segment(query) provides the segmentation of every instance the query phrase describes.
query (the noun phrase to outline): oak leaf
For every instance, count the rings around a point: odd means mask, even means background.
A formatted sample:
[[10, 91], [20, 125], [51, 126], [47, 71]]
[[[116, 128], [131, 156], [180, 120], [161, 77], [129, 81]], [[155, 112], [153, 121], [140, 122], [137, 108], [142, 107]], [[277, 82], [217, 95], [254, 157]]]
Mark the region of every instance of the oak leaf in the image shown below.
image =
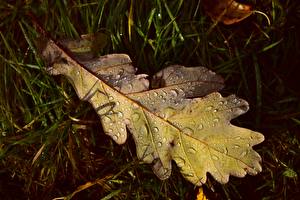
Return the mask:
[[178, 65], [170, 66], [157, 73], [151, 81], [153, 89], [149, 90], [149, 82], [144, 74], [136, 75], [129, 56], [122, 54], [113, 54], [100, 57], [87, 61], [73, 55], [58, 43], [50, 39], [42, 45], [41, 54], [48, 65], [48, 73], [55, 75], [62, 74], [68, 78], [80, 99], [90, 102], [100, 117], [104, 132], [112, 138], [117, 144], [123, 144], [127, 138], [127, 131], [131, 133], [136, 145], [137, 157], [146, 163], [153, 163], [153, 171], [162, 181], [170, 176], [172, 167], [171, 161], [174, 160], [185, 178], [197, 186], [204, 184], [207, 178], [206, 174], [210, 173], [219, 183], [227, 183], [230, 175], [244, 177], [247, 173], [253, 175], [261, 171], [261, 159], [258, 153], [253, 150], [252, 146], [262, 142], [264, 138], [262, 134], [230, 124], [230, 120], [246, 112], [249, 108], [248, 103], [234, 95], [223, 97], [217, 91], [223, 87], [223, 79], [213, 72], [203, 67], [188, 68]]

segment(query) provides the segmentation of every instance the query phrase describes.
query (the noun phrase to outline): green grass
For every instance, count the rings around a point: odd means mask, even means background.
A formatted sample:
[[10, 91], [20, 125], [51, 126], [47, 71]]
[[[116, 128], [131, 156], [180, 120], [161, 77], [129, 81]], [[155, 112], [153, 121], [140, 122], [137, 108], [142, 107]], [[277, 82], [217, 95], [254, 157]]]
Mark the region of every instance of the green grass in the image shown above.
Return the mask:
[[170, 64], [182, 64], [188, 66], [205, 66], [221, 74], [226, 79], [226, 88], [221, 92], [225, 95], [235, 93], [248, 101], [251, 108], [249, 112], [235, 120], [235, 124], [262, 132], [266, 136], [266, 141], [254, 148], [263, 156], [263, 172], [254, 177], [248, 176], [242, 179], [232, 177], [227, 185], [219, 185], [211, 177], [204, 187], [204, 191], [210, 199], [296, 199], [300, 194], [299, 184], [300, 154], [300, 92], [299, 85], [300, 47], [300, 3], [296, 0], [284, 1], [278, 0], [244, 1], [255, 4], [255, 9], [267, 14], [271, 21], [270, 27], [263, 15], [256, 14], [238, 24], [229, 26], [217, 25], [205, 16], [200, 1], [164, 0], [90, 1], [32, 1], [16, 1], [0, 2], [0, 132], [0, 194], [3, 199], [48, 199], [70, 195], [81, 185], [91, 182], [96, 184], [76, 194], [72, 199], [196, 199], [197, 188], [182, 178], [175, 165], [171, 178], [165, 181], [158, 180], [152, 172], [151, 165], [140, 164], [136, 157], [134, 143], [131, 137], [125, 145], [119, 146], [103, 134], [98, 117], [89, 104], [80, 101], [68, 81], [62, 77], [52, 77], [47, 74], [44, 65], [35, 52], [36, 30], [26, 13], [30, 11], [34, 13], [54, 38], [77, 38], [81, 34], [101, 32], [107, 35], [98, 54], [117, 53], [129, 54], [139, 72], [151, 74]]

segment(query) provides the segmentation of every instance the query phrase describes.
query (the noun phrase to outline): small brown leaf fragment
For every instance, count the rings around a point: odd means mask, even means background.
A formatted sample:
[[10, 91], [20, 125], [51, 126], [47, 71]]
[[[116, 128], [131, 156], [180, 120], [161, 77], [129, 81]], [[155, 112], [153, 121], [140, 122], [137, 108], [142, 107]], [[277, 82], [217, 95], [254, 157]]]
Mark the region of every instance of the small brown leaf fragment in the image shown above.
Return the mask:
[[219, 22], [219, 21], [227, 25], [237, 23], [241, 21], [250, 16], [253, 12], [252, 7], [249, 5], [243, 4], [233, 0], [203, 0], [203, 4], [205, 12], [209, 16], [215, 21]]

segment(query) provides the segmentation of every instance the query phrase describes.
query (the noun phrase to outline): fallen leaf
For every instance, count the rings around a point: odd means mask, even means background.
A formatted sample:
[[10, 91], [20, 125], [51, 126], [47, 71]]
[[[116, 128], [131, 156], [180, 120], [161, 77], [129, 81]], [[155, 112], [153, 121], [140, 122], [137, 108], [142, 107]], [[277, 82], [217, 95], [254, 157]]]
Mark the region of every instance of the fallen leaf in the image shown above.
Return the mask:
[[238, 2], [233, 0], [203, 0], [203, 3], [204, 9], [208, 16], [210, 16], [213, 20], [218, 22], [222, 22], [227, 25], [233, 24], [241, 21], [250, 16], [253, 12], [251, 6], [244, 4]]
[[230, 120], [246, 112], [249, 107], [247, 102], [232, 95], [223, 98], [217, 91], [223, 87], [223, 78], [203, 67], [189, 68], [182, 66], [170, 66], [155, 75], [152, 81], [154, 89], [149, 90], [149, 83], [145, 75], [136, 75], [130, 59], [127, 55], [113, 54], [97, 58], [91, 61], [82, 61], [72, 55], [59, 44], [52, 40], [45, 41], [41, 50], [42, 56], [48, 65], [48, 73], [55, 75], [62, 74], [68, 78], [80, 99], [90, 102], [98, 114], [104, 131], [108, 135], [118, 144], [123, 144], [127, 138], [127, 130], [131, 133], [136, 145], [137, 157], [146, 163], [153, 163], [153, 171], [162, 181], [170, 176], [172, 167], [172, 159], [176, 162], [184, 177], [195, 185], [200, 186], [206, 182], [206, 172], [210, 173], [219, 183], [227, 183], [230, 175], [244, 177], [247, 173], [253, 175], [261, 171], [261, 159], [258, 153], [253, 150], [252, 146], [262, 142], [264, 138], [262, 134], [243, 128], [231, 125]]

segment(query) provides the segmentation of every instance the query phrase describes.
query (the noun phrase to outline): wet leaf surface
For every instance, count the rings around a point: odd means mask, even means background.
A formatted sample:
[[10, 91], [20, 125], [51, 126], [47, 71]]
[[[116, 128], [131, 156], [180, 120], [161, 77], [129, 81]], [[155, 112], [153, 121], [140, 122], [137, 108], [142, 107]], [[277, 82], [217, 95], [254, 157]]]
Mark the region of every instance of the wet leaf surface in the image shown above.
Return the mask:
[[84, 61], [68, 53], [54, 41], [48, 40], [43, 46], [41, 54], [48, 65], [48, 72], [53, 75], [60, 74], [66, 76], [73, 86], [80, 99], [90, 102], [100, 117], [104, 132], [112, 138], [117, 144], [123, 144], [127, 138], [127, 132], [131, 133], [135, 141], [138, 158], [147, 163], [153, 163], [153, 171], [161, 179], [167, 179], [171, 174], [172, 165], [171, 160], [175, 161], [184, 177], [194, 184], [200, 186], [206, 182], [206, 173], [210, 173], [219, 183], [227, 183], [230, 175], [244, 177], [247, 173], [253, 175], [261, 171], [260, 156], [251, 147], [265, 140], [262, 134], [243, 128], [231, 125], [230, 120], [246, 112], [249, 108], [248, 103], [234, 95], [223, 97], [217, 92], [223, 87], [223, 78], [203, 67], [187, 68], [183, 66], [170, 66], [157, 73], [151, 81], [153, 89], [149, 90], [149, 82], [146, 74], [135, 75], [135, 70], [129, 57], [123, 54], [113, 54], [95, 58], [90, 61]]

